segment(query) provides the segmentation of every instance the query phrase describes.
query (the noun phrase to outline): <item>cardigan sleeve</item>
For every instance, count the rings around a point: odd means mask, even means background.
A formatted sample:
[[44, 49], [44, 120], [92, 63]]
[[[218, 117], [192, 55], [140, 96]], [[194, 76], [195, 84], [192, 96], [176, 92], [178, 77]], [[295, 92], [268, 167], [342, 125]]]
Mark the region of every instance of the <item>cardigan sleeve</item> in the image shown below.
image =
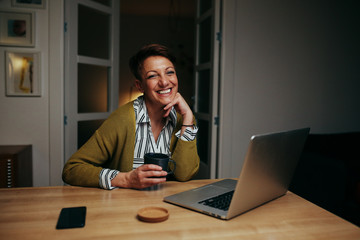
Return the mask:
[[98, 129], [93, 136], [75, 153], [72, 155], [65, 165], [63, 171], [63, 181], [71, 185], [83, 186], [90, 187], [99, 187], [99, 175], [102, 169], [102, 164], [103, 166], [109, 157], [109, 150], [104, 142], [104, 140], [100, 133], [99, 134]]
[[65, 165], [62, 174], [63, 181], [71, 185], [90, 187], [99, 187], [99, 175], [103, 168], [107, 168], [124, 171], [128, 171], [131, 169], [133, 157], [133, 149], [135, 134], [135, 120], [134, 111], [131, 111], [132, 107], [132, 103], [131, 102], [112, 113], [110, 116], [80, 149], [72, 155]]
[[182, 120], [181, 115], [178, 115], [177, 125], [174, 131], [172, 138], [171, 150], [172, 154], [171, 158], [176, 162], [176, 168], [174, 174], [175, 179], [179, 181], [186, 181], [190, 180], [194, 176], [195, 176], [199, 169], [200, 161], [197, 150], [197, 140], [189, 141], [185, 141], [180, 139], [175, 136], [175, 132], [176, 132], [181, 128]]

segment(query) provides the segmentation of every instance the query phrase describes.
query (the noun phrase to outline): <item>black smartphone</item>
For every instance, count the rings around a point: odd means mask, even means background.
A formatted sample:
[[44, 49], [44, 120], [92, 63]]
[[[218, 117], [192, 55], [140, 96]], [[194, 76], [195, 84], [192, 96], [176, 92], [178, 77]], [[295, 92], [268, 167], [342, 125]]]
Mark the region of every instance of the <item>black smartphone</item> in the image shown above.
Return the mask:
[[60, 213], [56, 227], [56, 229], [76, 228], [80, 228], [85, 226], [86, 212], [86, 208], [87, 207], [83, 206], [81, 207], [77, 207], [63, 208]]

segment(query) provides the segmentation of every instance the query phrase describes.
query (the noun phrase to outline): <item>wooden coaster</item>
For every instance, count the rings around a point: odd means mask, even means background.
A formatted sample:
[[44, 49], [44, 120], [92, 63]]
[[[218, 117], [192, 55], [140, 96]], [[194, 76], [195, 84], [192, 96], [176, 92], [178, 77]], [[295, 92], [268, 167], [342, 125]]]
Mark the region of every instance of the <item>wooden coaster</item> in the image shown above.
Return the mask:
[[167, 220], [169, 216], [169, 213], [167, 209], [159, 207], [145, 207], [147, 208], [140, 209], [137, 214], [139, 219], [146, 222], [161, 222]]

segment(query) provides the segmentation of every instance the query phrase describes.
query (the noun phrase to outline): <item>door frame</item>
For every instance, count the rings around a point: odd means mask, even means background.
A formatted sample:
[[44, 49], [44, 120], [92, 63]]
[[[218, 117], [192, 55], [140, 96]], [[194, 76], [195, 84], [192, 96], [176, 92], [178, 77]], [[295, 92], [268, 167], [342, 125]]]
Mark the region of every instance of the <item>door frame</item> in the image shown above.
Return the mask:
[[[197, 3], [196, 26], [195, 67], [195, 101], [194, 114], [196, 119], [208, 121], [209, 130], [208, 135], [210, 139], [206, 142], [209, 154], [207, 164], [200, 160], [200, 167], [198, 175], [199, 178], [209, 178], [213, 179], [218, 177], [219, 172], [218, 165], [218, 145], [219, 125], [220, 117], [219, 119], [220, 81], [220, 69], [221, 47], [221, 12], [222, 0], [212, 0], [212, 8], [200, 16], [200, 0], [198, 0]], [[199, 60], [198, 48], [199, 44], [199, 25], [201, 21], [212, 15], [211, 50], [210, 62], [198, 64]], [[198, 90], [199, 86], [198, 75], [198, 71], [203, 70], [204, 69], [210, 69], [210, 113], [198, 113]], [[197, 144], [204, 144], [203, 142]]]
[[60, 0], [58, 1], [52, 1], [48, 3], [49, 15], [49, 35], [49, 60], [49, 107], [49, 131], [49, 158], [50, 162], [49, 177], [49, 186], [56, 186], [63, 185], [62, 178], [62, 172], [64, 164], [64, 127], [63, 123], [64, 111], [64, 38], [64, 0]]

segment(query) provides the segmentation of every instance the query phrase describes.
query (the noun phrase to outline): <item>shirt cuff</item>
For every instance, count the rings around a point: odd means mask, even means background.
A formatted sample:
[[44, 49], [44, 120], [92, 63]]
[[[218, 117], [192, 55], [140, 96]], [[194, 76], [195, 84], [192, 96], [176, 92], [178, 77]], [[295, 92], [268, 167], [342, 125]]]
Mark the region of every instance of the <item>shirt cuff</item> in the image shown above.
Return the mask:
[[103, 168], [100, 173], [99, 178], [99, 182], [100, 188], [110, 190], [116, 188], [111, 185], [111, 180], [114, 179], [119, 172], [118, 170], [113, 170], [105, 168]]
[[177, 137], [184, 141], [191, 141], [195, 140], [197, 132], [198, 132], [198, 127], [194, 125], [193, 127], [186, 127], [184, 132], [182, 136], [180, 136], [181, 132], [181, 130], [180, 130], [175, 134], [176, 136]]

